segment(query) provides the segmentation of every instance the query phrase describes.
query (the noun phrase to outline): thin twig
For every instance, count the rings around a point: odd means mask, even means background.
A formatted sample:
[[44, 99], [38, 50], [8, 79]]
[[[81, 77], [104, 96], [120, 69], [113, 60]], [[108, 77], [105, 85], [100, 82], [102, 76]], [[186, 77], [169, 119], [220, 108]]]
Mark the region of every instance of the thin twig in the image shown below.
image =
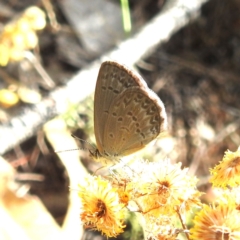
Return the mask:
[[54, 88], [55, 87], [55, 83], [54, 82], [44, 69], [36, 57], [29, 51], [25, 51], [24, 53], [24, 57], [32, 64], [41, 77], [42, 77], [44, 86], [50, 89]]
[[177, 209], [176, 212], [180, 220], [182, 226], [185, 231], [184, 232], [188, 240], [190, 240], [187, 226], [184, 224], [183, 220], [179, 211], [179, 209]]

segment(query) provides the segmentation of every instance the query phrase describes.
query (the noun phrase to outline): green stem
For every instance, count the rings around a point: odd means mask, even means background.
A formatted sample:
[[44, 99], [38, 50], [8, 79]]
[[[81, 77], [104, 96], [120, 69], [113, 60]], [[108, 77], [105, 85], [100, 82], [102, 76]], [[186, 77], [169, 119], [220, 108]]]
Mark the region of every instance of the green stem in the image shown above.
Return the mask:
[[131, 25], [131, 20], [130, 13], [129, 4], [128, 0], [121, 0], [122, 17], [123, 21], [123, 26], [124, 30], [126, 33], [130, 33], [131, 31], [132, 26]]

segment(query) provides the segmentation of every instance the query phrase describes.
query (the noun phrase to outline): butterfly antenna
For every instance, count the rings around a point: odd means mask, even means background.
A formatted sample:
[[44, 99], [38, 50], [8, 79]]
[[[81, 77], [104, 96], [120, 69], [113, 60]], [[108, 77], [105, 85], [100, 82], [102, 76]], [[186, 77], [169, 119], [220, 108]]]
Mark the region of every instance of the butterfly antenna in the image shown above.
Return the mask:
[[72, 137], [80, 141], [80, 142], [84, 142], [88, 144], [93, 148], [96, 149], [96, 147], [92, 144], [86, 140], [80, 138], [72, 134], [71, 135]]
[[93, 175], [96, 176], [98, 175], [96, 175], [99, 170], [106, 168], [106, 166], [102, 166], [100, 167], [94, 171]]
[[[59, 150], [54, 151], [57, 153], [59, 153], [66, 152], [80, 150], [87, 150], [84, 148], [75, 148], [73, 149]], [[81, 141], [85, 141], [84, 140], [77, 137], [72, 134], [71, 135], [72, 137], [77, 139]]]
[[71, 151], [82, 150], [86, 150], [83, 148], [77, 148], [73, 149], [61, 150], [57, 150], [54, 152], [59, 153]]

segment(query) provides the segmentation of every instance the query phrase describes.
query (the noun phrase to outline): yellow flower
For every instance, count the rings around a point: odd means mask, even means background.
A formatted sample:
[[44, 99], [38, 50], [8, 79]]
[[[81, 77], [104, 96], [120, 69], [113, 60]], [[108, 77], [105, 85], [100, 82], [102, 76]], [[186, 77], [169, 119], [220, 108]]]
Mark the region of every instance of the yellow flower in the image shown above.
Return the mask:
[[236, 187], [238, 188], [225, 189], [221, 188], [214, 188], [214, 194], [216, 199], [215, 202], [219, 204], [223, 204], [230, 205], [236, 208], [237, 209], [239, 209], [240, 205], [240, 187]]
[[172, 218], [165, 216], [162, 215], [157, 218], [153, 217], [149, 218], [144, 225], [145, 225], [145, 234], [147, 239], [150, 240], [173, 240], [177, 239], [178, 234], [182, 231], [174, 227], [173, 222], [177, 221]]
[[115, 189], [116, 187], [117, 192], [118, 192], [120, 204], [121, 203], [125, 205], [123, 206], [127, 206], [130, 200], [131, 196], [132, 188], [131, 179], [124, 173], [122, 173], [122, 176], [119, 172], [118, 174], [114, 174], [107, 177], [105, 177], [111, 184]]
[[117, 189], [113, 188], [111, 184], [107, 181], [100, 178], [102, 177], [96, 177], [89, 175], [85, 180], [83, 184], [79, 185], [79, 191], [78, 193], [82, 204], [80, 216], [81, 219], [85, 228], [91, 228], [100, 231], [108, 237], [115, 237], [123, 231], [124, 226], [124, 211], [125, 213], [124, 205], [120, 203], [118, 194]]
[[176, 213], [176, 208], [182, 213], [190, 208], [196, 204], [200, 204], [199, 197], [202, 194], [196, 190], [197, 178], [187, 175], [188, 168], [181, 169], [181, 163], [176, 164], [172, 164], [167, 160], [164, 161], [156, 162], [141, 162], [146, 166], [139, 168], [144, 170], [135, 175], [138, 176], [133, 180], [133, 184], [134, 188], [132, 195], [133, 195], [132, 199], [136, 202], [140, 209], [143, 214], [148, 214], [153, 215], [157, 217], [161, 215], [161, 214], [165, 214], [169, 216]]
[[40, 8], [33, 6], [25, 10], [24, 14], [23, 14], [22, 18], [28, 22], [30, 26], [33, 30], [39, 30], [43, 29], [46, 25], [46, 21], [45, 18], [46, 18], [45, 14]]
[[126, 206], [127, 206], [130, 198], [130, 195], [128, 191], [122, 189], [118, 189], [118, 193], [120, 198], [120, 202], [124, 204]]
[[236, 152], [231, 152], [230, 150], [226, 151], [223, 160], [217, 165], [212, 169], [210, 169], [210, 173], [212, 174], [210, 181], [213, 185], [213, 186], [224, 187], [224, 189], [227, 185], [231, 187], [235, 187], [240, 185], [240, 147], [239, 147]]
[[24, 55], [24, 51], [32, 49], [36, 47], [38, 43], [38, 39], [36, 31], [44, 28], [46, 24], [45, 13], [40, 9], [36, 7], [31, 7], [26, 9], [20, 17], [6, 25], [0, 35], [0, 66], [6, 66], [9, 61], [19, 61], [23, 59]]
[[0, 42], [0, 66], [6, 66], [8, 62], [10, 57], [10, 53], [9, 49], [6, 45], [1, 43], [1, 40]]
[[209, 206], [205, 205], [203, 209], [195, 216], [194, 221], [194, 227], [190, 231], [190, 239], [197, 240], [217, 240], [223, 239], [240, 240], [240, 215], [238, 210], [236, 210], [235, 206], [230, 204], [225, 204], [221, 203], [217, 206]]

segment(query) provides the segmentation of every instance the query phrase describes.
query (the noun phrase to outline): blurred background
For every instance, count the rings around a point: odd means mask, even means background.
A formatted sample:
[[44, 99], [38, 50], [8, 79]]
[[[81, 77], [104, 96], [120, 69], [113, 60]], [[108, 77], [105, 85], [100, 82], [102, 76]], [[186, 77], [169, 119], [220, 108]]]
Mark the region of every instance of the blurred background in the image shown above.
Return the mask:
[[[90, 143], [95, 143], [93, 121], [93, 93], [100, 63], [104, 60], [113, 59], [134, 67], [144, 78], [152, 90], [158, 94], [164, 103], [168, 117], [168, 131], [153, 145], [140, 154], [145, 158], [153, 161], [168, 157], [173, 162], [182, 162], [184, 167], [188, 167], [191, 174], [199, 178], [199, 189], [206, 193], [202, 200], [206, 202], [213, 199], [214, 195], [208, 182], [209, 169], [222, 159], [224, 152], [228, 149], [235, 152], [240, 142], [240, 100], [240, 0], [197, 0], [193, 1], [163, 0], [122, 1], [114, 0], [40, 0], [8, 1], [0, 0], [0, 170], [0, 239], [99, 239], [106, 239], [98, 233], [83, 230], [79, 218], [79, 205], [77, 195], [77, 184], [82, 181], [87, 172], [93, 173], [102, 165], [93, 161], [89, 156]], [[129, 223], [124, 234], [116, 239], [131, 239], [132, 225]], [[88, 142], [72, 138], [72, 134]], [[66, 151], [80, 148], [80, 151]]]

